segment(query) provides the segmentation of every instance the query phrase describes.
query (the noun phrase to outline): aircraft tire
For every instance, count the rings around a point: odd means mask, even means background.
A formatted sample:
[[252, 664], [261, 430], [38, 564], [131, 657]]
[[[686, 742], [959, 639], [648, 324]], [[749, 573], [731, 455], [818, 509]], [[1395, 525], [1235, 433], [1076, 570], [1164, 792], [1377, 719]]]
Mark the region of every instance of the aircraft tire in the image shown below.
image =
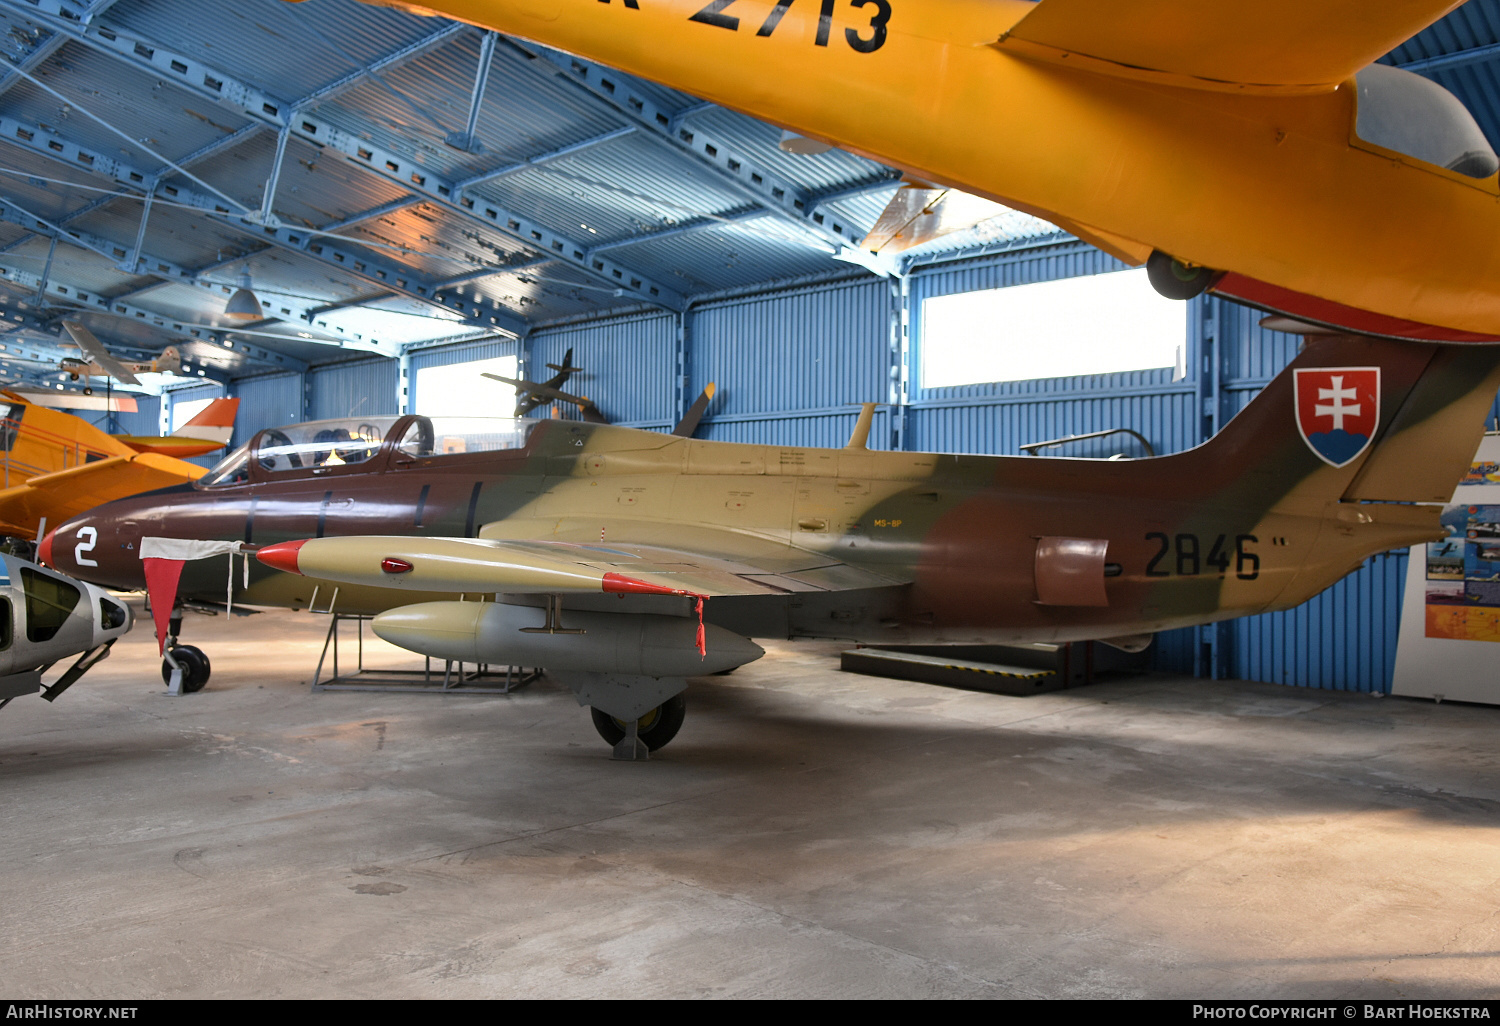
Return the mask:
[[1219, 276], [1218, 272], [1206, 267], [1190, 265], [1156, 249], [1147, 260], [1148, 278], [1154, 289], [1165, 298], [1176, 300], [1189, 300], [1203, 293]]
[[[182, 691], [186, 693], [193, 693], [203, 690], [211, 675], [211, 663], [206, 654], [195, 646], [176, 646], [171, 651], [172, 656], [182, 665], [183, 672]], [[163, 681], [169, 684], [173, 665], [164, 659], [162, 665]]]
[[[680, 693], [649, 712], [637, 722], [648, 724], [637, 728], [639, 739], [646, 744], [648, 750], [654, 752], [662, 748], [676, 736], [684, 722], [686, 709], [685, 694]], [[625, 737], [626, 731], [625, 723], [591, 706], [590, 711], [596, 731], [612, 747]]]

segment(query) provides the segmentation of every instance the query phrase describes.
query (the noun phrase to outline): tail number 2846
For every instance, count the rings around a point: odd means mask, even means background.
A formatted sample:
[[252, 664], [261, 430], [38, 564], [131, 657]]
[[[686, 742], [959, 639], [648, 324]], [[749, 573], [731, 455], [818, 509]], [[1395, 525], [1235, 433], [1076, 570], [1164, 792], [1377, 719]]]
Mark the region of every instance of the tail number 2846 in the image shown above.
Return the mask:
[[1151, 532], [1145, 535], [1146, 540], [1155, 542], [1160, 546], [1146, 566], [1146, 576], [1165, 577], [1175, 574], [1181, 576], [1195, 576], [1206, 572], [1226, 576], [1232, 561], [1236, 578], [1242, 580], [1253, 580], [1258, 577], [1260, 566], [1259, 556], [1247, 547], [1258, 542], [1256, 536], [1245, 534], [1235, 536], [1232, 552], [1228, 547], [1228, 537], [1223, 534], [1218, 535], [1209, 546], [1204, 546], [1197, 534], [1179, 533], [1173, 537], [1161, 532]]

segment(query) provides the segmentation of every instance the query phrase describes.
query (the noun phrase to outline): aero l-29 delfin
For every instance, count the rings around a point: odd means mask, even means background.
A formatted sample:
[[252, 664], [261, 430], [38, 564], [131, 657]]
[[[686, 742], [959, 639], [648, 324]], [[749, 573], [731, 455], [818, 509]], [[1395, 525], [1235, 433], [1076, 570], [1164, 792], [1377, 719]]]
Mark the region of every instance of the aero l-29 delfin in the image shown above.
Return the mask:
[[[1375, 60], [1460, 5], [1454, 0], [1150, 0], [417, 0], [364, 1], [455, 18], [566, 52], [539, 55], [537, 66], [613, 94], [621, 114], [653, 131], [671, 118], [585, 60], [598, 61], [901, 169], [918, 181], [961, 190], [1044, 218], [1133, 265], [1147, 263], [1159, 288], [1180, 297], [1208, 287], [1270, 310], [1371, 334], [1455, 341], [1495, 340], [1500, 330], [1500, 161], [1461, 101], [1434, 81]], [[734, 171], [745, 179], [767, 172], [741, 157]]]
[[[45, 563], [112, 587], [142, 588], [142, 539], [242, 542], [260, 548], [248, 585], [227, 581], [241, 603], [373, 614], [380, 637], [434, 658], [548, 667], [592, 707], [601, 734], [633, 756], [666, 743], [680, 726], [686, 677], [735, 667], [762, 654], [749, 637], [824, 638], [893, 643], [991, 643], [1099, 639], [1134, 648], [1156, 631], [1294, 606], [1321, 591], [1375, 553], [1444, 537], [1438, 514], [1470, 462], [1500, 380], [1500, 347], [1437, 345], [1337, 335], [1313, 338], [1298, 357], [1213, 439], [1185, 453], [1134, 461], [964, 455], [868, 450], [869, 406], [845, 449], [716, 442], [570, 421], [391, 417], [351, 427], [322, 421], [263, 431], [196, 483], [112, 502], [60, 525], [40, 546]], [[185, 563], [179, 594], [205, 603], [226, 597], [225, 563], [204, 559]]]

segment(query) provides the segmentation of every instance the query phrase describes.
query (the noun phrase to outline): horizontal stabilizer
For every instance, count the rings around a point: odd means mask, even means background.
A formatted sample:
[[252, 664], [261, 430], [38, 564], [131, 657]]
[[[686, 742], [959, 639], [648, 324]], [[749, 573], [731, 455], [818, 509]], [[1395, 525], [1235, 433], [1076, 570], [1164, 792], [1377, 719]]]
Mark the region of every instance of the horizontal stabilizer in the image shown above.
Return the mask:
[[1047, 60], [1069, 57], [1068, 64], [1125, 77], [1170, 80], [1173, 84], [1206, 87], [1260, 87], [1273, 91], [1315, 91], [1331, 89], [1458, 6], [1463, 0], [1384, 0], [1376, 5], [1363, 0], [1256, 0], [1155, 0], [1148, 4], [1130, 4], [1112, 0], [1041, 0], [999, 43], [1000, 50]]
[[1009, 208], [989, 200], [956, 190], [932, 187], [919, 183], [905, 183], [896, 191], [862, 244], [869, 251], [886, 254], [898, 253], [951, 233], [969, 228], [1007, 212]]

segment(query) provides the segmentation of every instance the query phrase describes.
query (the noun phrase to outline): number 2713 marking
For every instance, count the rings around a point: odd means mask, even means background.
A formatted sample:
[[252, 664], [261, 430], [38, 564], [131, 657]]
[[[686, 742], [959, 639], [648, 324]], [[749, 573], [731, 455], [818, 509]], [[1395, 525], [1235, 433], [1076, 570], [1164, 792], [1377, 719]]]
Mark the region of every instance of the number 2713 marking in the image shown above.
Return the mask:
[[[880, 49], [886, 42], [888, 25], [893, 12], [890, 0], [850, 0], [849, 7], [857, 9], [874, 6], [875, 10], [868, 23], [869, 36], [864, 36], [856, 28], [845, 28], [844, 37], [849, 46], [857, 52], [870, 53]], [[691, 16], [689, 20], [734, 31], [740, 31], [740, 17], [724, 13], [737, 0], [712, 0], [707, 5]], [[834, 12], [837, 0], [820, 0], [820, 11], [814, 44], [827, 48], [832, 32]], [[796, 0], [777, 0], [776, 4], [757, 31], [755, 36], [763, 38], [771, 36]]]
[[[1198, 535], [1189, 533], [1179, 533], [1172, 537], [1162, 532], [1150, 532], [1145, 535], [1146, 541], [1157, 541], [1160, 547], [1147, 565], [1145, 574], [1152, 577], [1181, 576], [1196, 576], [1203, 572], [1205, 565], [1222, 576], [1227, 573], [1231, 560], [1227, 546], [1227, 536], [1222, 534], [1216, 537], [1205, 556]], [[1246, 547], [1259, 541], [1255, 535], [1236, 535], [1233, 552], [1236, 579], [1255, 580], [1259, 575], [1260, 563], [1258, 555]], [[1166, 569], [1161, 567], [1163, 560], [1168, 560]]]

